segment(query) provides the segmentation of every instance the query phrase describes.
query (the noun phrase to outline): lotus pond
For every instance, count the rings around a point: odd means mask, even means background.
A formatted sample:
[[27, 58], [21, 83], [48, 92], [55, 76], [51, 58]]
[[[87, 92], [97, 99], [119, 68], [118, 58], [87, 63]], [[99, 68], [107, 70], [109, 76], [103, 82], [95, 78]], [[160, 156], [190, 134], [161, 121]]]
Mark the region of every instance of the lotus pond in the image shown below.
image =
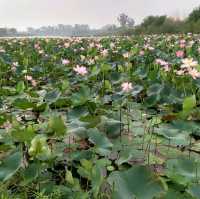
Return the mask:
[[42, 38], [0, 39], [0, 199], [112, 199], [200, 199], [200, 35], [159, 35], [132, 37], [94, 38]]

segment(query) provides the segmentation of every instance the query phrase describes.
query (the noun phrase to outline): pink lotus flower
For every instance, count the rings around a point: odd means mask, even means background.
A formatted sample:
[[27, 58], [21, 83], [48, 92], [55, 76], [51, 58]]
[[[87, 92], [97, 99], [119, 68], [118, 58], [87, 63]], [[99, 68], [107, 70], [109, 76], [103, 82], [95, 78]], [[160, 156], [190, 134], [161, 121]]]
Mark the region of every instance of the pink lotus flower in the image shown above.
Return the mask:
[[88, 72], [86, 67], [77, 65], [77, 66], [72, 69], [78, 74], [83, 76], [87, 74]]
[[16, 67], [19, 65], [18, 62], [13, 62], [12, 65]]
[[105, 58], [108, 54], [108, 50], [107, 49], [103, 49], [105, 50], [101, 51], [101, 53]]
[[140, 56], [143, 56], [145, 53], [142, 49], [139, 53]]
[[130, 54], [130, 53], [127, 52], [123, 54], [124, 59], [125, 58], [129, 58]]
[[96, 46], [98, 49], [102, 48], [102, 45], [100, 44], [96, 44]]
[[156, 59], [155, 63], [156, 62], [157, 65], [158, 63], [161, 67], [162, 65], [162, 67], [166, 73], [167, 72], [170, 71], [171, 67], [170, 69], [170, 64], [167, 62], [161, 59]]
[[68, 43], [64, 43], [64, 47], [67, 48], [71, 45]]
[[184, 75], [185, 71], [183, 70], [180, 70], [176, 71], [176, 74], [180, 76], [183, 75]]
[[192, 78], [195, 79], [199, 78], [200, 76], [200, 72], [199, 72], [194, 68], [190, 69], [192, 68], [188, 69], [188, 74], [191, 75]]
[[2, 48], [0, 46], [0, 52], [5, 53], [3, 52], [7, 52]]
[[15, 72], [17, 68], [18, 64], [18, 62], [13, 62], [11, 68], [12, 71]]
[[39, 50], [38, 52], [39, 54], [43, 54], [45, 52], [43, 50]]
[[185, 44], [186, 42], [183, 38], [181, 41], [180, 39], [180, 44]]
[[11, 67], [11, 71], [16, 72], [16, 68], [17, 67], [13, 66]]
[[179, 50], [179, 51], [176, 52], [176, 56], [179, 58], [185, 57], [184, 56], [184, 51]]
[[126, 92], [130, 92], [131, 91], [133, 87], [132, 88], [132, 83], [127, 82], [123, 82], [125, 83], [122, 83], [121, 88], [122, 86], [122, 91], [128, 93]]
[[180, 46], [180, 48], [185, 48], [186, 44], [185, 46], [185, 43], [181, 43]]
[[94, 48], [95, 46], [95, 44], [94, 43], [90, 43], [89, 46], [90, 48]]
[[33, 79], [31, 82], [32, 86], [35, 87], [37, 86], [37, 84], [36, 80]]
[[33, 80], [32, 76], [26, 75], [25, 78], [26, 80], [31, 81]]
[[88, 64], [93, 65], [91, 64], [95, 64], [95, 60], [93, 59], [89, 59], [88, 62]]
[[36, 87], [37, 85], [37, 81], [32, 78], [34, 77], [27, 75], [26, 74], [25, 79], [31, 83], [33, 87]]
[[168, 65], [168, 62], [165, 61], [161, 59], [156, 59], [156, 64], [158, 64], [162, 66], [164, 66]]
[[82, 47], [79, 49], [82, 51], [86, 50]]
[[111, 44], [110, 42], [110, 48], [114, 48], [115, 46], [116, 45], [112, 42]]
[[150, 46], [147, 48], [151, 51], [152, 51], [156, 48]]
[[63, 59], [62, 62], [63, 65], [67, 65], [71, 62], [69, 60], [65, 59]]
[[182, 63], [181, 68], [187, 68], [194, 67], [198, 65], [198, 62], [193, 60], [193, 58], [186, 58], [182, 60], [183, 65]]
[[40, 45], [39, 44], [35, 44], [34, 47], [36, 49], [40, 49]]

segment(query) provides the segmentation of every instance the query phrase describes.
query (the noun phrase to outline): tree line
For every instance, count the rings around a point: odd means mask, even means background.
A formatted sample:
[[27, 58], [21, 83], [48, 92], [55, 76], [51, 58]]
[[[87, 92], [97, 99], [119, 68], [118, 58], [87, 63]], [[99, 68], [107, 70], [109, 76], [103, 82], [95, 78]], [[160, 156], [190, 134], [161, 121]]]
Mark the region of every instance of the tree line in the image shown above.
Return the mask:
[[144, 19], [141, 24], [137, 25], [132, 28], [128, 27], [126, 27], [119, 29], [118, 34], [120, 35], [124, 35], [145, 34], [154, 34], [169, 33], [173, 34], [174, 33], [189, 33], [187, 32], [196, 33], [200, 33], [200, 6], [196, 8], [184, 19], [177, 18], [164, 15], [160, 16], [149, 16], [145, 18]]
[[183, 20], [182, 20], [178, 18], [169, 17], [165, 15], [161, 16], [149, 16], [144, 19], [142, 23], [134, 28], [133, 32], [136, 33], [154, 34], [165, 33], [186, 33], [190, 32], [193, 33], [200, 33], [200, 7], [199, 7], [197, 8], [196, 8], [190, 13], [188, 17]]

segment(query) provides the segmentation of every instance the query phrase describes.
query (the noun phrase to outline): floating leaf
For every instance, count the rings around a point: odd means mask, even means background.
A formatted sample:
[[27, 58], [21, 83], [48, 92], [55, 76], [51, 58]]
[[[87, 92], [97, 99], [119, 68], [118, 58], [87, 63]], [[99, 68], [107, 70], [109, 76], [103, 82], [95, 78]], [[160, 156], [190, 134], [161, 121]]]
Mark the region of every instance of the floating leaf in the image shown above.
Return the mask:
[[193, 184], [195, 185], [191, 185], [188, 189], [187, 192], [193, 197], [196, 199], [200, 199], [200, 185], [198, 184]]
[[16, 87], [16, 88], [17, 93], [22, 93], [24, 91], [25, 87], [24, 82], [23, 81], [19, 81]]
[[45, 95], [44, 100], [48, 103], [52, 103], [57, 101], [60, 95], [60, 92], [58, 90], [54, 90], [49, 92]]
[[53, 133], [58, 136], [62, 136], [65, 135], [66, 131], [66, 127], [63, 119], [61, 116], [54, 116], [52, 117], [51, 117], [48, 123], [48, 131], [51, 133]]
[[113, 199], [120, 199], [124, 198], [128, 199], [132, 199], [135, 197], [138, 199], [153, 199], [155, 196], [159, 197], [158, 196], [165, 191], [164, 186], [161, 180], [146, 167], [144, 166], [135, 166], [125, 171], [118, 171], [111, 173], [111, 174], [108, 179], [109, 184], [111, 185], [114, 191], [113, 195]]
[[97, 147], [101, 150], [102, 149], [110, 149], [113, 145], [105, 135], [97, 130], [98, 129], [90, 129], [88, 132], [89, 141], [91, 142]]
[[22, 159], [22, 154], [20, 152], [16, 152], [10, 155], [0, 163], [0, 181], [5, 181], [12, 177], [17, 171], [20, 168]]
[[196, 108], [196, 99], [195, 95], [191, 95], [193, 96], [187, 97], [185, 98], [183, 102], [183, 110], [184, 112], [188, 112], [191, 111], [195, 106]]
[[72, 97], [71, 99], [74, 106], [80, 106], [85, 104], [88, 100], [90, 96], [90, 89], [86, 86], [82, 86], [79, 91], [80, 92], [74, 93], [73, 92]]
[[15, 100], [13, 104], [14, 106], [21, 109], [25, 109], [34, 108], [35, 107], [34, 103], [33, 103], [27, 99], [25, 98], [19, 98]]

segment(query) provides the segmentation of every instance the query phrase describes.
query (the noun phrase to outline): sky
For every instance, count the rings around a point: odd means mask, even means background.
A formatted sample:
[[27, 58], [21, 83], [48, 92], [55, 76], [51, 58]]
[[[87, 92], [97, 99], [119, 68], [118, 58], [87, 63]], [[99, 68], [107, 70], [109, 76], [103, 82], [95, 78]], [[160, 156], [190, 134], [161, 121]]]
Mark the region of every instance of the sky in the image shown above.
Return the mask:
[[98, 28], [106, 24], [117, 24], [117, 17], [121, 12], [125, 13], [131, 17], [134, 18], [137, 24], [141, 22], [143, 18], [149, 15], [164, 15], [164, 14], [177, 17], [184, 17], [196, 7], [200, 6], [200, 0], [0, 0], [0, 27], [14, 27], [20, 30], [24, 30], [28, 27], [38, 27], [47, 25], [66, 24], [88, 24], [94, 28]]

